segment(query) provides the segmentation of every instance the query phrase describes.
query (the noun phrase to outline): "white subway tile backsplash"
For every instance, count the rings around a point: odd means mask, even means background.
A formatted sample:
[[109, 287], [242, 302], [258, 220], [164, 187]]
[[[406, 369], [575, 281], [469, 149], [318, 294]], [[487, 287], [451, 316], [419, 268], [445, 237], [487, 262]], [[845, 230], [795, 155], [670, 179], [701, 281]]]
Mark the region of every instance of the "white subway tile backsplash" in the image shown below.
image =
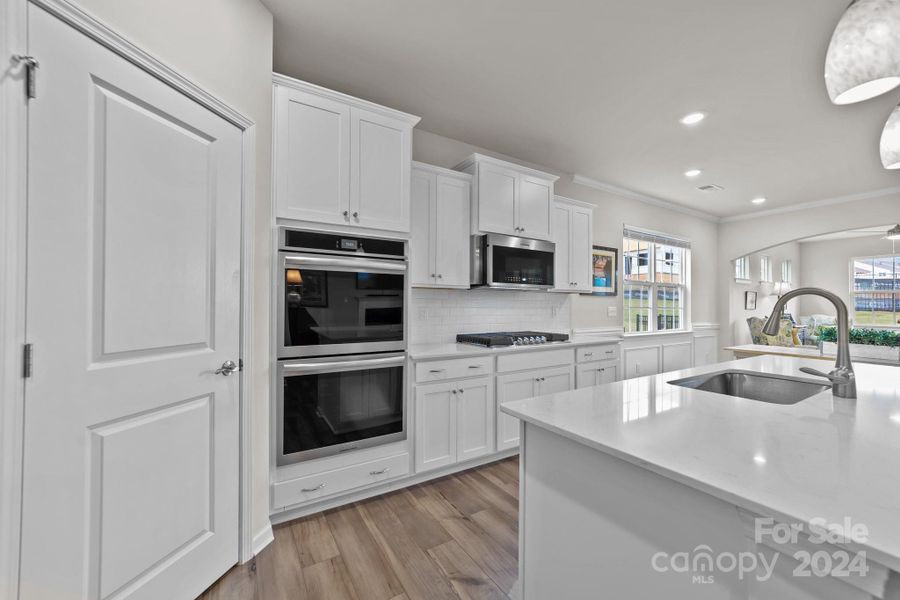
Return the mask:
[[410, 342], [414, 344], [427, 343], [447, 343], [455, 341], [456, 334], [489, 331], [535, 330], [540, 331], [569, 333], [571, 325], [571, 296], [567, 294], [484, 289], [464, 290], [437, 290], [414, 288], [412, 292], [410, 316]]

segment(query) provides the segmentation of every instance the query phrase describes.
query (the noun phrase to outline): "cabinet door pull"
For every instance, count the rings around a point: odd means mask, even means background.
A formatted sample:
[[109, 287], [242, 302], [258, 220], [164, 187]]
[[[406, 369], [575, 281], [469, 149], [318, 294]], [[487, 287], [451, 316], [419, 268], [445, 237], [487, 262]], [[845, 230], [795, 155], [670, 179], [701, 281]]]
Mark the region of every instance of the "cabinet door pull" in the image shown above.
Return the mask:
[[459, 389], [459, 393], [462, 394], [464, 393], [464, 389]]
[[452, 389], [452, 394], [456, 395], [458, 392], [458, 390], [454, 389], [453, 391]]
[[472, 369], [478, 369], [482, 367], [479, 365], [471, 365], [467, 368]]
[[386, 467], [382, 469], [374, 471], [370, 471], [370, 475], [374, 476], [388, 473], [390, 471], [390, 467]]
[[344, 210], [342, 214], [346, 219], [349, 215], [349, 211], [345, 210]]
[[588, 352], [590, 353], [585, 353], [584, 355], [585, 357], [589, 357], [593, 356], [593, 352]]
[[444, 371], [444, 369], [432, 369], [428, 372], [433, 373], [440, 373]]
[[318, 491], [324, 488], [325, 488], [326, 484], [324, 481], [322, 484], [321, 482], [318, 486], [311, 488], [304, 488], [300, 490], [303, 492], [311, 492]]
[[354, 212], [353, 215], [354, 218], [357, 219], [359, 218], [359, 214], [358, 212]]
[[604, 372], [605, 370], [605, 368], [600, 368], [596, 370], [599, 372]]

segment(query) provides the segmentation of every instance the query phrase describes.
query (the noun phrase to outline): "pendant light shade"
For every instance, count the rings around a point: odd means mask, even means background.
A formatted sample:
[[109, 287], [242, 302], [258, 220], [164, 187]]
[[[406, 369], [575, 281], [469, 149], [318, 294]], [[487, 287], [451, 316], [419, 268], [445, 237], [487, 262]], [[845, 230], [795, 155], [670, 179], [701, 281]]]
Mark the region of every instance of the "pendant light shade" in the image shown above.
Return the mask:
[[889, 230], [886, 235], [886, 238], [890, 240], [896, 240], [900, 239], [900, 224], [898, 224]]
[[897, 106], [892, 112], [886, 123], [881, 136], [880, 143], [880, 154], [883, 166], [887, 169], [900, 169], [900, 106]]
[[862, 101], [882, 94], [900, 85], [900, 0], [854, 0], [842, 16], [833, 34], [826, 56], [825, 75], [826, 88], [833, 104], [848, 104]]

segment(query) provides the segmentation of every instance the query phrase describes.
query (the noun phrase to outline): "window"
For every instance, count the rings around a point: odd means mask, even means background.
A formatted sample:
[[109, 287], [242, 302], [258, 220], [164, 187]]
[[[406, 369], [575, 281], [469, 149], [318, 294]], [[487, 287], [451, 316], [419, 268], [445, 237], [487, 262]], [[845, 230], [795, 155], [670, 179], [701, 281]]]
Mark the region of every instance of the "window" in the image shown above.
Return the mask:
[[760, 259], [760, 281], [763, 283], [769, 283], [773, 281], [772, 262], [771, 257], [763, 255]]
[[900, 327], [900, 255], [890, 255], [886, 256], [862, 257], [850, 259], [850, 290], [854, 314], [854, 325], [866, 326]]
[[689, 242], [661, 234], [626, 228], [623, 243], [623, 258], [624, 274], [623, 297], [624, 307], [623, 311], [624, 329], [626, 333], [681, 330], [686, 327], [685, 316], [690, 248]]
[[793, 283], [792, 278], [792, 261], [788, 260], [784, 260], [781, 264], [781, 281], [789, 284]]
[[745, 256], [735, 260], [735, 279], [741, 281], [749, 281], [750, 277], [750, 264], [749, 257]]

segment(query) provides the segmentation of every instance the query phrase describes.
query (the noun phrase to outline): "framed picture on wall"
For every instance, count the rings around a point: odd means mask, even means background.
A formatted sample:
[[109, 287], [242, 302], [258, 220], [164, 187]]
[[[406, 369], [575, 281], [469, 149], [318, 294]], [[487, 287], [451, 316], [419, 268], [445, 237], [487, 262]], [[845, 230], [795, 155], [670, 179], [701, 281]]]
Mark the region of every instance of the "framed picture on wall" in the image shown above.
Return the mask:
[[591, 263], [592, 267], [592, 290], [591, 294], [597, 296], [617, 296], [618, 264], [618, 252], [617, 248], [598, 246], [594, 245], [592, 249]]
[[745, 310], [755, 310], [757, 305], [757, 291], [745, 291]]

